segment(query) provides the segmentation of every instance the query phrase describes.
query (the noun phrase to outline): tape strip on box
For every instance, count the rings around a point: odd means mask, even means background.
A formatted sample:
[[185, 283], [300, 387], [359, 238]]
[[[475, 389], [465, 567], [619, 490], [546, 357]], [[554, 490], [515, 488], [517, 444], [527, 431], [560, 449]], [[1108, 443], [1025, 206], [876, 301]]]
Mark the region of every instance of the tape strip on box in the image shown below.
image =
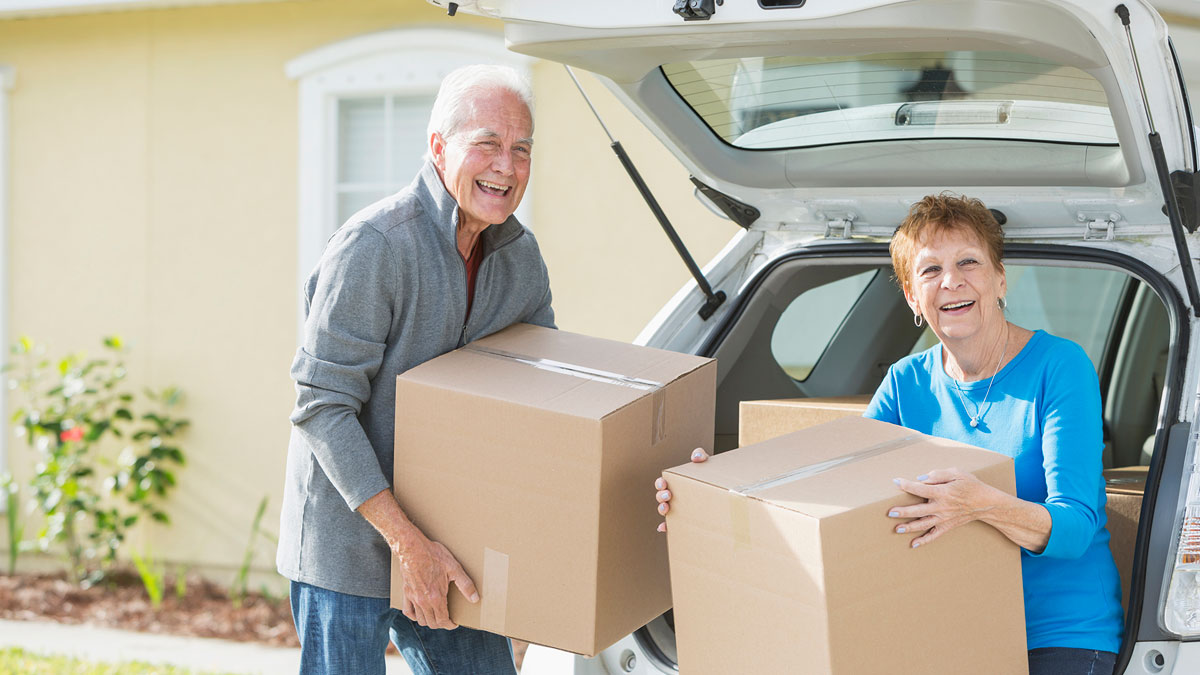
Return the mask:
[[749, 498], [756, 493], [784, 484], [818, 475], [827, 471], [902, 448], [920, 440], [920, 435], [911, 435], [883, 442], [840, 457], [804, 466], [767, 478], [731, 489], [730, 494], [730, 507], [731, 529], [736, 549], [749, 548], [751, 544], [749, 510]]
[[915, 435], [911, 435], [876, 444], [850, 454], [800, 467], [780, 474], [734, 488], [735, 493], [748, 496], [777, 486], [821, 474], [839, 467], [893, 451], [911, 444], [922, 437]]
[[480, 621], [482, 629], [499, 634], [504, 634], [506, 625], [508, 587], [509, 555], [485, 547], [481, 596]]
[[630, 388], [651, 393], [653, 415], [650, 444], [652, 448], [665, 438], [666, 393], [664, 384], [656, 381], [632, 377], [579, 365], [528, 356], [473, 344], [469, 344], [461, 349], [489, 356], [519, 362], [543, 370], [588, 380]]

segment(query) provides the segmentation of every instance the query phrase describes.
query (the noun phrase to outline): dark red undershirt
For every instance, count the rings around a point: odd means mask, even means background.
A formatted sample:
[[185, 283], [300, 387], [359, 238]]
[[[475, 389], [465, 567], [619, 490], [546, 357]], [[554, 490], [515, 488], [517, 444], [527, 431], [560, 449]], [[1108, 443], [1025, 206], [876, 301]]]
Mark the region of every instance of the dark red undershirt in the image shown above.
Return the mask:
[[476, 276], [482, 260], [482, 242], [477, 239], [470, 256], [464, 260], [467, 276], [467, 315], [469, 318], [475, 292], [475, 284]]

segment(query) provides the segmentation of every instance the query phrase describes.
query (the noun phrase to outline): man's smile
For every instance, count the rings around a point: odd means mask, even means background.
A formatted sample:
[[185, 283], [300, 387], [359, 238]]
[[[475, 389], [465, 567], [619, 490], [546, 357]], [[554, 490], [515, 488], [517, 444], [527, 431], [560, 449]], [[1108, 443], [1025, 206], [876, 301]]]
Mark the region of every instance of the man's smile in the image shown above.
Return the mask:
[[480, 186], [481, 189], [488, 194], [496, 196], [505, 196], [511, 188], [511, 186], [505, 186], [480, 179], [475, 181], [476, 185]]

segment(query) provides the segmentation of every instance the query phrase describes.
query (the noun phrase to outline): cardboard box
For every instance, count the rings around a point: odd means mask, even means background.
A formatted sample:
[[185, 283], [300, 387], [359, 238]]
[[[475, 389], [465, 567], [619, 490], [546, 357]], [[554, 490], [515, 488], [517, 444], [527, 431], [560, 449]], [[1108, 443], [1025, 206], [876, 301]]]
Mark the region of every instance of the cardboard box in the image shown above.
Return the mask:
[[782, 399], [774, 400], [742, 401], [739, 407], [739, 446], [747, 446], [789, 433], [849, 416], [862, 416], [871, 400], [870, 395], [839, 397]]
[[1135, 466], [1123, 468], [1110, 469], [1103, 472], [1106, 484], [1107, 502], [1107, 528], [1110, 534], [1110, 548], [1121, 579], [1123, 607], [1127, 609], [1134, 553], [1148, 466]]
[[[459, 624], [591, 656], [668, 610], [671, 604], [665, 537], [655, 531], [659, 518], [654, 510], [653, 483], [663, 469], [686, 461], [697, 446], [711, 450], [714, 436], [715, 360], [519, 324], [409, 370], [397, 378], [394, 489], [401, 506], [427, 536], [448, 546], [480, 589], [481, 603], [471, 605], [453, 588], [450, 593], [450, 617]], [[402, 579], [393, 560], [392, 606], [402, 607]]]
[[667, 518], [675, 623], [681, 672], [690, 675], [742, 673], [787, 673], [861, 675], [888, 673], [1012, 675], [1028, 672], [1019, 548], [992, 527], [978, 522], [967, 524], [918, 549], [909, 547], [914, 536], [893, 533], [898, 521], [886, 516], [889, 508], [921, 501], [894, 486], [893, 477], [914, 477], [935, 468], [957, 467], [1014, 495], [1013, 461], [1005, 456], [865, 418], [849, 417], [715, 456], [705, 463], [683, 465], [664, 472], [674, 497]]

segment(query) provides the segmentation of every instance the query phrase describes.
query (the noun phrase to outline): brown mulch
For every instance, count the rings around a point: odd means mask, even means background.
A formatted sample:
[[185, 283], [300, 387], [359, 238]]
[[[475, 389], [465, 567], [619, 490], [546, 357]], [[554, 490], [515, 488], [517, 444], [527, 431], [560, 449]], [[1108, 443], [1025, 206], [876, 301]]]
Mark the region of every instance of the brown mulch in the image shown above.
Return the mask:
[[177, 597], [173, 580], [168, 580], [160, 606], [156, 609], [152, 607], [139, 577], [132, 571], [115, 571], [98, 585], [85, 589], [67, 580], [64, 574], [0, 574], [0, 618], [18, 620], [44, 620], [73, 624], [89, 624], [128, 630], [265, 643], [269, 645], [298, 647], [298, 643], [287, 598], [268, 598], [258, 593], [248, 593], [239, 608], [235, 608], [225, 589], [194, 575], [187, 576], [186, 593], [182, 599]]
[[[254, 642], [283, 647], [299, 647], [287, 597], [267, 597], [255, 592], [247, 593], [239, 608], [235, 608], [225, 588], [194, 575], [188, 575], [184, 597], [177, 598], [173, 579], [168, 579], [160, 607], [153, 608], [140, 579], [133, 571], [119, 570], [110, 573], [101, 584], [85, 589], [67, 580], [64, 573], [0, 575], [0, 619], [53, 621], [70, 624], [87, 624], [126, 630]], [[516, 665], [520, 668], [527, 644], [513, 640]], [[388, 653], [395, 653], [395, 646], [389, 643]]]

